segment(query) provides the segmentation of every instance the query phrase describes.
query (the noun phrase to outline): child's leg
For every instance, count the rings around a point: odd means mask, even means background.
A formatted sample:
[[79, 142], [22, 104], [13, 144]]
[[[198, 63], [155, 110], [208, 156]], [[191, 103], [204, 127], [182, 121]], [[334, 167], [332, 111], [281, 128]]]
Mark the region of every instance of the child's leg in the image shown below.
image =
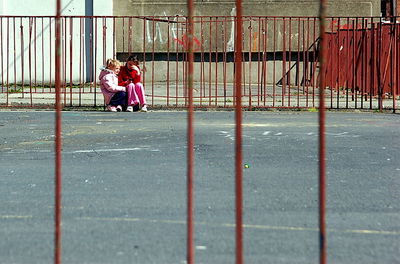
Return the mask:
[[138, 96], [135, 90], [135, 85], [132, 83], [130, 83], [130, 84], [126, 86], [127, 98], [127, 104], [128, 106], [132, 106], [138, 104], [139, 102]]
[[139, 82], [135, 84], [135, 90], [139, 101], [141, 105], [147, 105], [146, 99], [145, 96], [144, 87], [142, 83]]
[[125, 106], [126, 104], [126, 93], [121, 91], [114, 94], [110, 101], [110, 105], [113, 106], [119, 106], [117, 105]]

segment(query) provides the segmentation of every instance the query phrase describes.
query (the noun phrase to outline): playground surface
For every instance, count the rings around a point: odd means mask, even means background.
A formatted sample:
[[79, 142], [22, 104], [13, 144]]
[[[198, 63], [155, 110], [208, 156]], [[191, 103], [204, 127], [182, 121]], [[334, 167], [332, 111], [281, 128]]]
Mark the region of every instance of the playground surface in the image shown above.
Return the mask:
[[[187, 113], [183, 111], [152, 111], [144, 113], [76, 112], [62, 112], [63, 131], [62, 172], [63, 182], [62, 195], [62, 263], [125, 263], [158, 264], [186, 263], [186, 153]], [[244, 257], [246, 263], [297, 264], [318, 263], [319, 246], [318, 227], [318, 113], [301, 111], [254, 111], [243, 113], [243, 143], [244, 229]], [[327, 223], [328, 263], [352, 264], [379, 263], [400, 263], [400, 116], [396, 114], [353, 112], [327, 112]], [[51, 111], [21, 111], [2, 110], [0, 114], [0, 173], [2, 180], [0, 187], [0, 263], [30, 264], [51, 263], [53, 258], [54, 214], [54, 132], [55, 113]], [[195, 240], [196, 263], [212, 264], [235, 263], [235, 195], [234, 191], [235, 129], [235, 113], [231, 111], [196, 111], [195, 116]]]

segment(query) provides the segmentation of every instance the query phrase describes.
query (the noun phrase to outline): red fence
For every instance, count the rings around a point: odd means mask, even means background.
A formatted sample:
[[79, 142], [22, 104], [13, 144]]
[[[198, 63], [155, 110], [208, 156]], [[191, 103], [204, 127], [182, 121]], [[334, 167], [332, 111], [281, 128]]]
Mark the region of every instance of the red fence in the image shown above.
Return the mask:
[[378, 103], [381, 103], [382, 98], [396, 97], [400, 91], [397, 78], [399, 71], [398, 65], [399, 61], [398, 55], [400, 50], [398, 33], [400, 28], [399, 24], [391, 22], [384, 22], [380, 19], [375, 21], [367, 19], [360, 19], [352, 20], [346, 19], [343, 21], [338, 20], [331, 27], [331, 32], [326, 34], [329, 44], [328, 43], [329, 50], [327, 59], [329, 67], [326, 72], [326, 84], [332, 91], [336, 91], [338, 96], [341, 90], [347, 97], [350, 95], [353, 101], [359, 99], [361, 107], [365, 101], [371, 104], [374, 98], [378, 98]]
[[[64, 17], [60, 17], [61, 50], [61, 98], [64, 106], [103, 106], [103, 99], [98, 86], [97, 76], [100, 68], [107, 58], [117, 58], [123, 61], [129, 54], [139, 54], [147, 71], [144, 75], [144, 83], [149, 103], [153, 106], [186, 107], [188, 103], [188, 96], [186, 91], [188, 66], [188, 18], [183, 16], [147, 17]], [[243, 106], [250, 108], [307, 108], [318, 107], [319, 49], [319, 19], [315, 17], [268, 17], [253, 16], [243, 17], [242, 38], [242, 92]], [[398, 72], [399, 50], [398, 24], [391, 22], [387, 23], [380, 18], [327, 18], [328, 64], [326, 71], [325, 96], [328, 108], [396, 109], [399, 92]], [[55, 52], [55, 17], [42, 17], [0, 16], [0, 105], [4, 107], [34, 106], [53, 105], [55, 94], [54, 84]], [[236, 46], [235, 17], [193, 17], [193, 57], [194, 107], [220, 107], [233, 108], [235, 101], [234, 84], [235, 80], [234, 51]]]

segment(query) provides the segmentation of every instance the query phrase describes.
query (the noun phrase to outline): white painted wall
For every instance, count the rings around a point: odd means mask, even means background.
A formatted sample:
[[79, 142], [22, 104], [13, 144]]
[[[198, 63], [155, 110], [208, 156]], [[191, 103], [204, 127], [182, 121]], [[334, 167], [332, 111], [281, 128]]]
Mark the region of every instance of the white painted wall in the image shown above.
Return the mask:
[[[24, 0], [24, 4], [15, 4], [15, 0], [0, 0], [0, 23], [1, 27], [0, 34], [0, 85], [7, 82], [11, 84], [35, 82], [40, 83], [54, 83], [55, 39], [55, 26], [54, 17], [56, 13], [56, 0]], [[69, 83], [71, 72], [73, 82], [89, 81], [96, 77], [100, 67], [106, 59], [113, 56], [113, 27], [112, 19], [104, 20], [100, 18], [95, 19], [67, 18], [62, 20], [62, 62], [65, 66], [62, 70], [63, 75], [62, 79]], [[61, 16], [113, 16], [113, 3], [109, 0], [63, 0]], [[105, 22], [107, 36], [103, 39], [103, 28]], [[92, 35], [89, 30], [91, 22], [94, 22]], [[97, 22], [97, 36], [95, 26]], [[104, 50], [103, 43], [107, 43]], [[46, 17], [34, 17], [36, 16], [48, 16]], [[93, 72], [89, 71], [92, 67]]]
[[[22, 4], [16, 4], [16, 1], [8, 0], [1, 0], [3, 3], [3, 15], [15, 15], [46, 16], [54, 16], [56, 13], [56, 0], [24, 0]], [[62, 7], [62, 15], [85, 15], [85, 0], [65, 0], [61, 1]]]

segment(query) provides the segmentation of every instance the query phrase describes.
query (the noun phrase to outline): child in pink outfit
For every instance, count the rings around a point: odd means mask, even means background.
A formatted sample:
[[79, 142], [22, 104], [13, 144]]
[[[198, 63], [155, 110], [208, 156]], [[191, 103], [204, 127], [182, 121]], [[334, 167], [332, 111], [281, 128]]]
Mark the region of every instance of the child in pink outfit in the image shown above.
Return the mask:
[[141, 82], [141, 70], [139, 66], [139, 61], [137, 56], [130, 56], [127, 60], [125, 66], [122, 66], [118, 78], [118, 84], [121, 86], [125, 86], [128, 97], [127, 107], [127, 111], [133, 111], [133, 107], [141, 107], [141, 112], [147, 112], [147, 104], [143, 85]]
[[121, 63], [117, 60], [112, 59], [108, 59], [106, 64], [106, 68], [101, 71], [99, 76], [100, 84], [100, 88], [103, 94], [105, 101], [108, 110], [114, 112], [121, 111], [126, 105], [126, 87], [118, 85], [118, 78], [117, 76], [120, 71], [120, 65]]

